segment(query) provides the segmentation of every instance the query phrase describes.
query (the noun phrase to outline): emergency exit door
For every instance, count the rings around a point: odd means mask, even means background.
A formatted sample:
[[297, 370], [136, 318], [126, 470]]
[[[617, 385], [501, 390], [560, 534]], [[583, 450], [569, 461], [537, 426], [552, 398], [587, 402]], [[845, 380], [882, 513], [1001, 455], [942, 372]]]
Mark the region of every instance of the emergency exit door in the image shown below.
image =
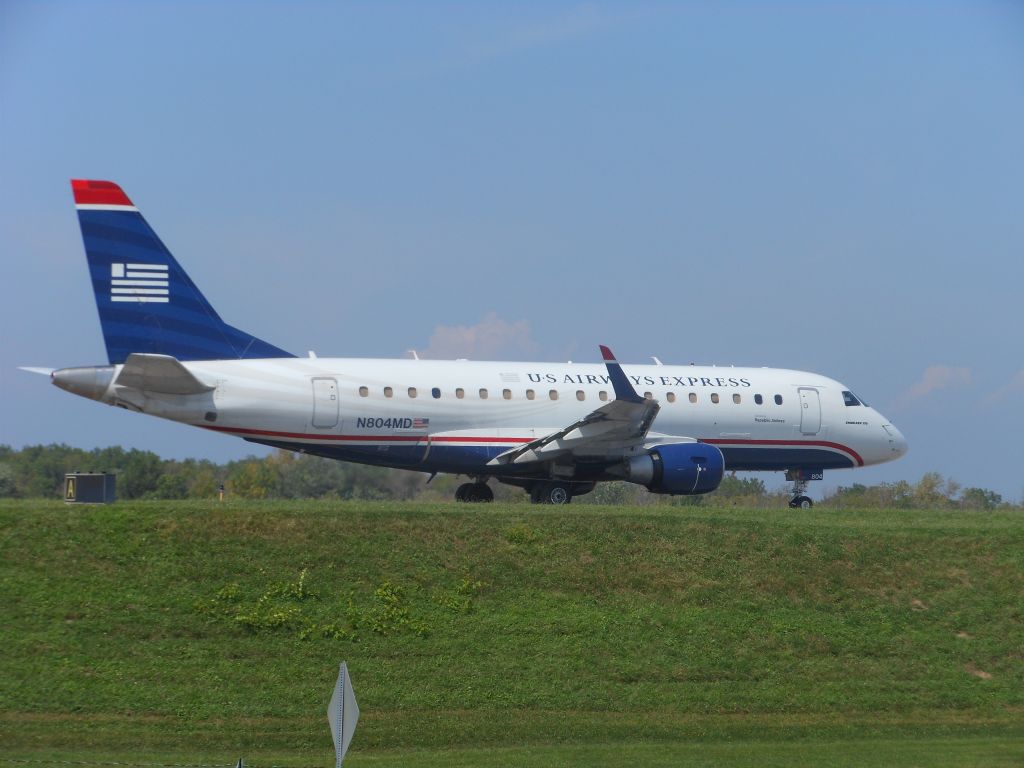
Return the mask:
[[798, 388], [801, 413], [800, 432], [805, 435], [813, 435], [819, 433], [821, 426], [821, 414], [820, 399], [818, 390], [813, 388]]
[[312, 426], [318, 428], [328, 428], [335, 427], [339, 420], [339, 406], [337, 380], [333, 378], [312, 378], [313, 390], [313, 407]]

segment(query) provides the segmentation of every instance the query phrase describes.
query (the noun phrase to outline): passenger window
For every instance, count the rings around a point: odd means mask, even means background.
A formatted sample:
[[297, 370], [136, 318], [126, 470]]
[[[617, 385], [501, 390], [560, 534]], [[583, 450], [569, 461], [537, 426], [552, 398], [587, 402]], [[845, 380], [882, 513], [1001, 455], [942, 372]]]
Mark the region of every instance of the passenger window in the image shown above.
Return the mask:
[[710, 398], [712, 403], [717, 404], [719, 403], [719, 397], [718, 393], [711, 393]]
[[733, 394], [732, 398], [734, 403], [736, 404], [740, 404], [741, 402], [741, 395], [739, 394]]
[[408, 390], [408, 396], [411, 398], [416, 398], [417, 396], [417, 389], [414, 387], [409, 387]]
[[782, 405], [783, 401], [783, 400], [782, 396], [778, 394], [774, 396], [774, 400], [776, 405]]
[[368, 395], [368, 387], [364, 386], [360, 386], [359, 389], [359, 395], [362, 397], [367, 397]]
[[386, 386], [383, 391], [386, 398], [392, 398], [393, 396], [393, 391], [392, 387], [388, 386]]
[[676, 401], [676, 396], [674, 392], [669, 392], [666, 394], [666, 398], [668, 402], [673, 403]]
[[465, 392], [463, 388], [459, 387], [460, 388], [456, 388], [455, 393], [457, 399], [463, 399], [465, 395]]
[[689, 393], [688, 398], [690, 403], [697, 403], [698, 399], [696, 392], [693, 392]]
[[577, 390], [576, 393], [576, 399], [579, 401], [584, 401], [585, 399], [585, 392], [582, 390]]
[[527, 390], [526, 391], [526, 399], [530, 400], [534, 400], [535, 398], [535, 394], [534, 390], [530, 389], [529, 389]]
[[602, 390], [603, 391], [599, 391], [599, 395], [598, 396], [600, 401], [607, 401], [608, 399], [608, 394], [607, 392]]
[[653, 394], [649, 391], [644, 393], [644, 399], [648, 400], [652, 400], [653, 398]]
[[441, 392], [440, 388], [434, 387], [436, 388], [432, 388], [431, 393], [433, 398], [438, 400], [441, 396]]
[[754, 396], [754, 400], [757, 405], [762, 405], [763, 403], [763, 398], [761, 394], [755, 394]]
[[485, 388], [481, 388], [479, 391], [479, 398], [482, 399], [487, 399], [488, 397], [488, 390]]
[[846, 406], [859, 406], [862, 404], [853, 393], [849, 391], [843, 391], [842, 395]]
[[504, 389], [503, 392], [503, 398], [506, 400], [510, 400], [512, 397], [512, 393], [510, 389]]
[[553, 401], [558, 399], [558, 391], [553, 389], [549, 391], [549, 398]]

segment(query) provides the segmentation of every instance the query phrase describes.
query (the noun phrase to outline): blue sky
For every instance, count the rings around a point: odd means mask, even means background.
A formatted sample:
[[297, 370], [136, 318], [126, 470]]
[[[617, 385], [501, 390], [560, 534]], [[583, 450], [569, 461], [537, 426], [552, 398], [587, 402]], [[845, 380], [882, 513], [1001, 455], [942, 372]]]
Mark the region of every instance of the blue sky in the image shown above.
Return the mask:
[[1019, 501], [1024, 495], [1019, 438], [1024, 428], [1021, 287], [1024, 283], [1024, 5], [1008, 2], [464, 3], [28, 3], [0, 3], [0, 234], [6, 278], [0, 282], [0, 443], [137, 446], [168, 456], [239, 457], [259, 450], [240, 441], [126, 413], [69, 396], [15, 366], [101, 364], [105, 357], [68, 182], [74, 176], [118, 181], [227, 321], [299, 354], [398, 357], [415, 348], [427, 356], [598, 361], [597, 343], [609, 344], [621, 360], [787, 367], [815, 371], [842, 380], [893, 420], [908, 437], [912, 451], [895, 465], [826, 475], [827, 485], [909, 479], [931, 470]]

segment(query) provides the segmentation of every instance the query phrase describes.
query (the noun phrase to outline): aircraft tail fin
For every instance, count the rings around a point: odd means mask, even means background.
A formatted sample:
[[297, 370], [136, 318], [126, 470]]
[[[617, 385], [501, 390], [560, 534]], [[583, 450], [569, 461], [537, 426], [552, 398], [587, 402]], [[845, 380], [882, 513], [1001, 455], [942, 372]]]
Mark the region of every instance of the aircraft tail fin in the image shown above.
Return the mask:
[[180, 360], [194, 360], [295, 357], [283, 350], [224, 322], [175, 259], [120, 187], [112, 182], [76, 179], [71, 182], [103, 334], [110, 363], [123, 363], [131, 353], [168, 355]]

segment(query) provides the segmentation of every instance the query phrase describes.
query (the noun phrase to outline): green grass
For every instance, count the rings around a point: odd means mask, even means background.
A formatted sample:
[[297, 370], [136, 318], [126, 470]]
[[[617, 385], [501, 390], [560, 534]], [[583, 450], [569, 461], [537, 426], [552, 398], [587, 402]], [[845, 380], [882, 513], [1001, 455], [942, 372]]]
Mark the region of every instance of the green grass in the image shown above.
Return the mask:
[[0, 762], [16, 758], [228, 763], [243, 755], [254, 765], [329, 765], [333, 759], [324, 715], [339, 660], [348, 660], [363, 716], [348, 760], [350, 765], [1011, 765], [1024, 761], [1024, 516], [1019, 513], [767, 511], [660, 508], [469, 506], [349, 502], [258, 503], [130, 502], [88, 509], [40, 502], [4, 502], [0, 508]]

